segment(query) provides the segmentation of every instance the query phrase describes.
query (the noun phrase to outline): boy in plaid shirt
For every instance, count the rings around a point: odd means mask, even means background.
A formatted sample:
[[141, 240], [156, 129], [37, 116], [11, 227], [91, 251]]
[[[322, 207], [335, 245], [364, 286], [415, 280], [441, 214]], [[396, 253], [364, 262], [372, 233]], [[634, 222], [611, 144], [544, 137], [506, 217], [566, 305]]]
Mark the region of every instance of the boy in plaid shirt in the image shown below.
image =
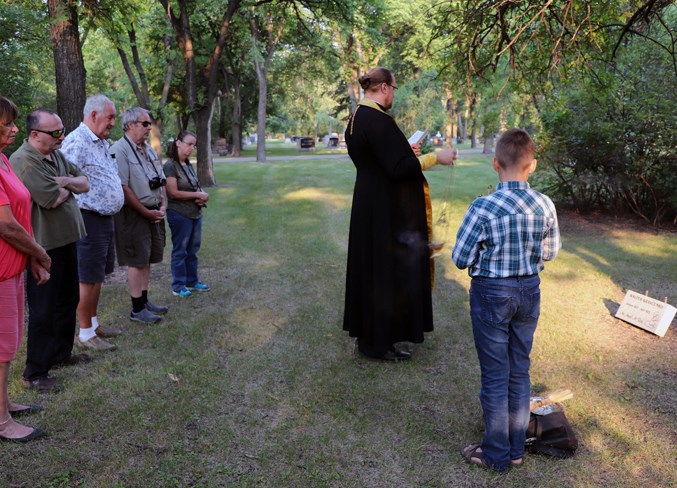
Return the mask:
[[470, 463], [500, 471], [522, 463], [526, 429], [528, 425], [530, 396], [529, 357], [540, 310], [540, 272], [544, 267], [543, 261], [554, 259], [561, 246], [555, 206], [548, 197], [530, 188], [527, 179], [536, 167], [533, 141], [525, 130], [511, 129], [500, 135], [492, 165], [501, 180], [495, 192], [475, 200], [467, 210], [457, 234], [457, 241], [452, 252], [453, 261], [459, 269], [467, 268], [472, 280], [470, 290], [470, 312], [475, 344], [481, 369], [481, 383], [480, 400], [482, 404], [485, 428], [482, 442], [464, 447], [461, 453]]

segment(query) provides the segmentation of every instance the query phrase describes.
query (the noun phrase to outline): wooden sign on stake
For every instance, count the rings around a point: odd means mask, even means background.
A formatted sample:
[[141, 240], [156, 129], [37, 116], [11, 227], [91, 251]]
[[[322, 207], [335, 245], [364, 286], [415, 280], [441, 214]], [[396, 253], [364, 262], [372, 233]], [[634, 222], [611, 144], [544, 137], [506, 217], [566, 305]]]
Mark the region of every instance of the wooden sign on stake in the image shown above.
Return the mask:
[[618, 310], [615, 315], [615, 317], [662, 337], [664, 336], [674, 317], [677, 312], [676, 308], [668, 304], [630, 290], [628, 290]]

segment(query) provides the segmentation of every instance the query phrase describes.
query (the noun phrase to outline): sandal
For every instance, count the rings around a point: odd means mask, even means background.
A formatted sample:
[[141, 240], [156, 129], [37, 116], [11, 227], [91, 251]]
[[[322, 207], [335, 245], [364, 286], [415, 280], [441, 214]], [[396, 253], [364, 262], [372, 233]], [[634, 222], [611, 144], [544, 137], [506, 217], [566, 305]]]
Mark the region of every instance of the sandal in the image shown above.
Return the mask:
[[[480, 444], [473, 444], [463, 447], [460, 454], [465, 458], [468, 463], [479, 466], [486, 469], [490, 469], [490, 466], [485, 463], [484, 460], [482, 450]], [[509, 464], [510, 467], [515, 467], [523, 465], [523, 458], [519, 458], [517, 459], [512, 459]]]
[[483, 455], [480, 444], [471, 444], [461, 449], [461, 454], [468, 463], [482, 467], [489, 470], [489, 467], [484, 461]]

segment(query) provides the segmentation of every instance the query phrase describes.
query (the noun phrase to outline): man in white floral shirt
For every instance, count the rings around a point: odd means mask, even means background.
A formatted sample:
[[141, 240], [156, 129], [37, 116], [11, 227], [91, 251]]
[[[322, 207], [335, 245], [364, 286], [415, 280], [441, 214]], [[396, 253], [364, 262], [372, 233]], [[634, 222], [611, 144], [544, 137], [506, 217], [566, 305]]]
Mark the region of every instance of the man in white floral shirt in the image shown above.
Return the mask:
[[87, 99], [84, 109], [84, 121], [65, 138], [61, 150], [72, 163], [80, 168], [89, 179], [90, 191], [76, 196], [88, 234], [77, 242], [80, 301], [77, 310], [80, 327], [79, 337], [76, 343], [82, 347], [98, 350], [111, 350], [117, 347], [104, 339], [120, 335], [121, 330], [100, 326], [97, 320], [97, 310], [101, 287], [106, 275], [113, 271], [115, 259], [115, 236], [113, 217], [121, 208], [124, 202], [124, 196], [115, 160], [109, 153], [109, 145], [106, 140], [115, 124], [116, 111], [114, 103], [104, 95], [95, 95]]

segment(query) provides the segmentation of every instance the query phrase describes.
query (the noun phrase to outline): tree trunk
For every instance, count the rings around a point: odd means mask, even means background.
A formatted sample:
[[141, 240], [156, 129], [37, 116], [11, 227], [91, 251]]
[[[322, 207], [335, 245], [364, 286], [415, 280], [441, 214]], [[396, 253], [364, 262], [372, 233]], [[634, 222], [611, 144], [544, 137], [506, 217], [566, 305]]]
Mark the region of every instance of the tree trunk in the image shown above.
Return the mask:
[[493, 148], [494, 134], [491, 130], [487, 129], [486, 128], [484, 135], [484, 144], [482, 153], [485, 154], [489, 154], [493, 153]]
[[48, 0], [48, 10], [51, 21], [50, 34], [55, 66], [57, 99], [57, 110], [64, 124], [65, 129], [70, 132], [78, 127], [83, 118], [83, 110], [86, 98], [86, 75], [79, 37], [77, 4], [76, 0]]
[[455, 106], [453, 98], [453, 93], [449, 87], [445, 87], [446, 102], [445, 104], [447, 115], [447, 120], [445, 133], [446, 139], [446, 147], [452, 147], [453, 143], [452, 142], [454, 130], [454, 124], [456, 117], [455, 110]]
[[266, 162], [266, 156], [265, 144], [266, 128], [267, 83], [267, 75], [271, 60], [276, 47], [280, 41], [284, 28], [286, 22], [284, 18], [274, 19], [272, 15], [265, 15], [264, 26], [267, 33], [267, 41], [262, 53], [260, 49], [262, 37], [262, 30], [255, 19], [253, 15], [249, 18], [251, 30], [253, 46], [256, 51], [254, 58], [254, 65], [258, 81], [258, 90], [259, 94], [257, 116], [257, 148], [256, 157], [257, 162]]
[[354, 112], [358, 105], [359, 101], [361, 97], [361, 88], [359, 82], [360, 73], [358, 68], [352, 70], [351, 74], [351, 78], [347, 86], [347, 89], [351, 107], [350, 112]]
[[211, 123], [213, 115], [213, 104], [202, 108], [193, 112], [193, 117], [196, 125], [197, 145], [197, 173], [201, 186], [206, 187], [216, 186], [213, 169], [211, 133]]
[[471, 125], [471, 148], [475, 149], [477, 146], [477, 124], [476, 111], [477, 97], [473, 92], [469, 97], [469, 122]]
[[258, 99], [257, 120], [257, 141], [256, 162], [265, 162], [266, 160], [265, 140], [266, 132], [266, 116], [267, 94], [267, 79], [266, 70], [260, 66], [256, 69], [258, 81], [258, 91], [259, 95]]
[[217, 98], [218, 115], [218, 119], [217, 138], [225, 140], [227, 143], [227, 120], [226, 115], [227, 111], [225, 106], [227, 97], [224, 95], [219, 95]]
[[163, 123], [162, 119], [157, 119], [151, 118], [152, 123], [150, 135], [150, 142], [151, 146], [160, 157], [162, 158], [164, 152], [162, 145], [162, 137]]
[[231, 156], [239, 157], [241, 153], [242, 135], [241, 119], [242, 109], [242, 102], [240, 92], [240, 84], [239, 79], [233, 79], [233, 99], [232, 118], [231, 122], [232, 126], [232, 145]]

